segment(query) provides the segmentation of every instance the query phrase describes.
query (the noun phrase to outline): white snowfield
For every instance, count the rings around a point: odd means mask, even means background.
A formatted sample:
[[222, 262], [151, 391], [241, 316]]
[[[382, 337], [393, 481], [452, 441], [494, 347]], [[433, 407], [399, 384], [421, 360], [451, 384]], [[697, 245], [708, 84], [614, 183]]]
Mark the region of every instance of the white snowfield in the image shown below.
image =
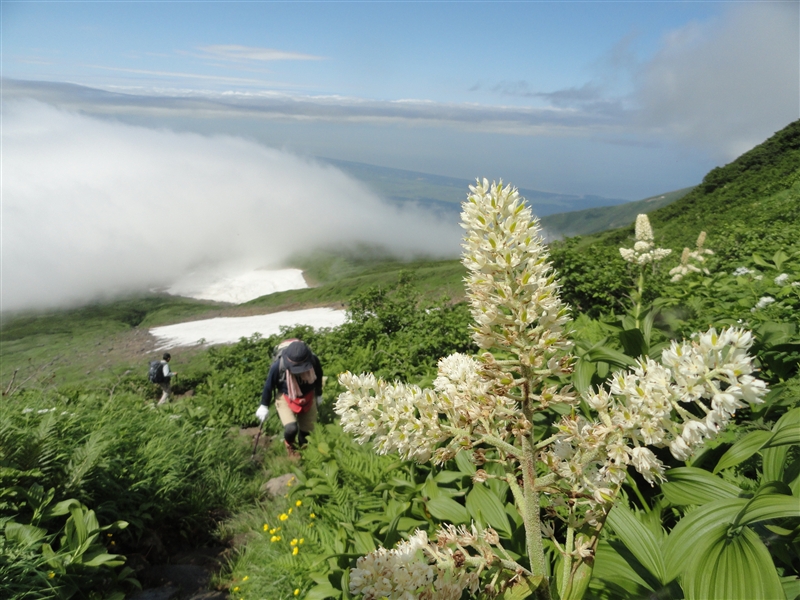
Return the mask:
[[180, 346], [189, 346], [201, 343], [207, 345], [236, 343], [243, 337], [249, 337], [258, 332], [264, 337], [280, 333], [280, 326], [306, 325], [316, 328], [339, 326], [345, 322], [345, 311], [326, 308], [313, 308], [296, 311], [284, 311], [272, 314], [243, 317], [222, 317], [152, 328], [149, 332], [158, 340], [156, 350], [163, 350]]
[[289, 269], [271, 270], [257, 269], [231, 274], [227, 274], [216, 271], [202, 270], [189, 274], [166, 289], [169, 294], [192, 298], [239, 304], [270, 294], [282, 291], [307, 288], [307, 284], [300, 269]]
[[[282, 326], [306, 325], [316, 328], [339, 326], [345, 322], [345, 311], [328, 308], [314, 308], [294, 311], [285, 311], [269, 314], [244, 317], [221, 317], [151, 328], [150, 332], [157, 340], [157, 351], [181, 346], [227, 344], [236, 343], [242, 338], [258, 333], [265, 337], [279, 333]], [[197, 299], [205, 299], [239, 304], [271, 293], [308, 287], [300, 269], [267, 270], [259, 269], [229, 275], [211, 271], [199, 271], [184, 278], [167, 289], [168, 293]]]

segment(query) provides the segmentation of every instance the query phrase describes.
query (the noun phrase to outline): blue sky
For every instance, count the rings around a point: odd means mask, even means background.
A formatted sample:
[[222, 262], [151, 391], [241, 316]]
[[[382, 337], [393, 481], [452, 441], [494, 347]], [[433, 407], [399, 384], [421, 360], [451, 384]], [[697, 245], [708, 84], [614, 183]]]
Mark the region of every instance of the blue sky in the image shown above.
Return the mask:
[[[635, 199], [696, 183], [712, 167], [726, 162], [800, 116], [800, 84], [798, 78], [800, 16], [797, 2], [631, 2], [2, 2], [3, 76], [7, 80], [67, 82], [127, 95], [129, 106], [112, 108], [108, 99], [50, 100], [67, 107], [143, 125], [213, 134], [230, 133], [302, 154], [318, 155], [461, 177], [502, 177], [523, 187]], [[191, 98], [194, 105], [175, 108], [174, 98]]]

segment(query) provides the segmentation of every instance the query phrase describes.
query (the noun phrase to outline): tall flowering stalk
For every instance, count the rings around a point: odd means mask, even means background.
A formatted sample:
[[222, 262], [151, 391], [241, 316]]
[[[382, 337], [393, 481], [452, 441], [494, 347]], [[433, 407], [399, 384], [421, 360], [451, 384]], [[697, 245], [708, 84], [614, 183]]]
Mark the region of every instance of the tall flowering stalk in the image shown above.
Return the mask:
[[639, 214], [636, 219], [635, 226], [635, 242], [633, 248], [620, 248], [619, 251], [623, 259], [639, 267], [636, 290], [633, 294], [635, 327], [640, 329], [642, 314], [645, 274], [645, 270], [649, 264], [654, 268], [656, 263], [663, 259], [671, 253], [672, 249], [655, 248], [653, 230], [646, 214]]
[[[465, 284], [473, 318], [472, 337], [483, 352], [477, 357], [456, 354], [440, 359], [433, 389], [383, 381], [371, 375], [341, 374], [340, 381], [347, 390], [338, 398], [335, 409], [345, 430], [354, 434], [359, 443], [371, 442], [379, 453], [398, 452], [403, 458], [440, 464], [465, 451], [478, 466], [490, 459], [503, 466], [503, 475], [492, 475], [479, 468], [473, 479], [478, 482], [497, 476], [508, 484], [525, 527], [527, 562], [513, 560], [492, 528], [442, 526], [433, 542], [421, 531], [394, 550], [381, 549], [360, 559], [350, 577], [350, 591], [365, 598], [458, 598], [464, 588], [475, 592], [480, 574], [505, 572], [502, 585], [529, 584], [543, 600], [551, 597], [551, 570], [545, 553], [544, 539], [549, 537], [561, 558], [557, 581], [561, 599], [580, 599], [588, 584], [598, 537], [630, 466], [652, 484], [663, 479], [663, 465], [649, 447], [668, 447], [674, 456], [683, 461], [707, 439], [715, 436], [744, 402], [758, 403], [766, 392], [764, 383], [754, 378], [752, 362], [747, 352], [753, 340], [748, 332], [736, 329], [703, 333], [695, 342], [674, 343], [663, 354], [661, 363], [642, 357], [634, 370], [614, 373], [609, 387], [590, 391], [583, 397], [594, 413], [582, 413], [569, 380], [573, 365], [572, 343], [567, 336], [569, 310], [559, 297], [557, 280], [541, 237], [538, 222], [514, 187], [482, 181], [476, 183], [463, 207], [462, 225], [466, 231], [462, 261], [468, 271]], [[645, 218], [637, 220], [637, 236], [651, 245], [633, 250], [643, 266], [665, 253], [652, 248], [652, 232]], [[555, 406], [564, 417], [554, 427], [534, 425], [535, 415]]]

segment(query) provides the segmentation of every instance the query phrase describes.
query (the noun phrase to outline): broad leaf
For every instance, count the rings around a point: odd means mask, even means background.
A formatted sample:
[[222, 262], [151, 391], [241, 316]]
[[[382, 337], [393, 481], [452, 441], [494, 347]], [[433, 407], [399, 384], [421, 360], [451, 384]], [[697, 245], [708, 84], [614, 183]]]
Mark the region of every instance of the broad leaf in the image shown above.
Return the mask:
[[474, 474], [477, 470], [475, 465], [472, 461], [469, 452], [460, 452], [455, 456], [455, 461], [459, 470], [463, 473], [470, 476]]
[[766, 443], [764, 447], [774, 447], [792, 444], [800, 444], [800, 408], [794, 408], [783, 415], [773, 428], [774, 434]]
[[762, 476], [765, 481], [782, 481], [786, 464], [786, 460], [789, 450], [789, 445], [782, 445], [775, 447], [761, 449], [762, 459]]
[[325, 582], [316, 586], [307, 592], [305, 596], [304, 595], [305, 600], [324, 600], [328, 598], [332, 598], [336, 599], [341, 598], [341, 591], [334, 588], [329, 582]]
[[595, 562], [592, 581], [590, 587], [595, 588], [602, 587], [612, 592], [614, 597], [623, 597], [627, 595], [637, 598], [649, 597], [653, 590], [649, 584], [636, 572], [629, 561], [617, 552], [614, 547], [605, 540], [601, 540], [598, 544], [595, 556]]
[[455, 524], [465, 523], [469, 521], [470, 517], [466, 508], [454, 500], [441, 494], [440, 496], [430, 499], [426, 504], [428, 511], [437, 519]]
[[740, 488], [717, 477], [705, 470], [692, 467], [680, 467], [670, 470], [664, 473], [669, 482], [662, 484], [662, 490], [666, 499], [672, 504], [677, 506], [690, 505], [701, 505], [715, 500], [738, 497], [741, 492]]
[[592, 377], [596, 370], [595, 363], [581, 358], [579, 358], [576, 362], [573, 373], [572, 382], [576, 390], [580, 393], [587, 391], [591, 385]]
[[47, 534], [46, 529], [36, 527], [32, 525], [20, 524], [14, 522], [10, 522], [6, 524], [4, 531], [6, 539], [25, 546], [29, 546], [35, 544], [43, 539]]
[[759, 430], [750, 432], [735, 443], [730, 448], [719, 460], [713, 472], [715, 474], [724, 469], [735, 466], [746, 460], [756, 453], [766, 442], [773, 434], [769, 431]]
[[794, 497], [781, 494], [763, 494], [755, 497], [749, 501], [739, 514], [734, 521], [734, 526], [745, 525], [765, 520], [792, 517], [800, 517], [800, 499]]
[[644, 567], [662, 584], [666, 583], [665, 576], [665, 566], [663, 556], [658, 541], [651, 531], [639, 521], [631, 510], [621, 505], [616, 505], [609, 513], [607, 523], [619, 537], [624, 544]]
[[748, 528], [743, 529], [741, 534], [729, 539], [726, 526], [721, 526], [710, 532], [703, 538], [698, 538], [698, 548], [694, 555], [694, 559], [683, 580], [683, 587], [687, 600], [769, 600], [785, 598], [781, 583], [768, 550], [754, 532]]
[[603, 361], [620, 368], [626, 368], [637, 364], [635, 360], [623, 353], [605, 346], [589, 349], [584, 356], [586, 360], [589, 360], [594, 362]]
[[642, 332], [639, 328], [635, 328], [633, 329], [629, 329], [619, 332], [619, 339], [627, 355], [636, 357], [648, 355], [648, 345]]
[[481, 484], [476, 484], [466, 497], [466, 506], [469, 512], [476, 521], [481, 520], [486, 524], [496, 529], [507, 538], [511, 538], [511, 527], [503, 505], [499, 498], [486, 487]]
[[690, 512], [682, 518], [670, 533], [662, 549], [666, 570], [665, 580], [670, 581], [681, 575], [692, 558], [692, 552], [698, 541], [708, 535], [715, 528], [724, 527], [726, 531], [730, 524], [741, 510], [747, 503], [746, 499], [735, 498], [719, 500], [708, 503]]

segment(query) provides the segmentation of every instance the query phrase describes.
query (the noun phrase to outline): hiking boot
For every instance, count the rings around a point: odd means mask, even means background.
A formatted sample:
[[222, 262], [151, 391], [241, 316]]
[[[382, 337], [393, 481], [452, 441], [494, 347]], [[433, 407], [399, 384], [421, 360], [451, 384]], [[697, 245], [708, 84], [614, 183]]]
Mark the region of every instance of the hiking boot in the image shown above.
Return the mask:
[[289, 458], [293, 460], [300, 460], [300, 454], [297, 449], [284, 439], [284, 442]]

